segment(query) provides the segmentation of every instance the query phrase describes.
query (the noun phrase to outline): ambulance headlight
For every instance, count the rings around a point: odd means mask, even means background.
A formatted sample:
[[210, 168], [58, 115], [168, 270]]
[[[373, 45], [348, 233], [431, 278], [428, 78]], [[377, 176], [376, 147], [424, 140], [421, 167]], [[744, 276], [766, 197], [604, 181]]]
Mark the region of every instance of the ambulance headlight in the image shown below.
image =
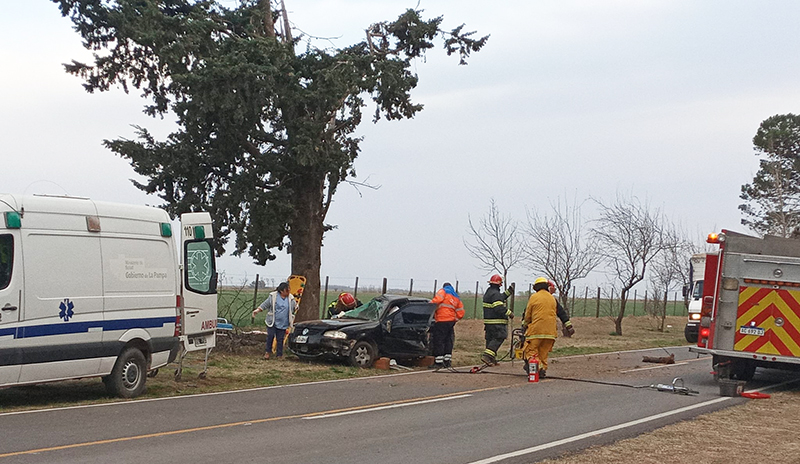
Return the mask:
[[323, 333], [323, 337], [337, 339], [347, 339], [347, 334], [343, 332], [334, 330], [332, 331], [327, 331]]

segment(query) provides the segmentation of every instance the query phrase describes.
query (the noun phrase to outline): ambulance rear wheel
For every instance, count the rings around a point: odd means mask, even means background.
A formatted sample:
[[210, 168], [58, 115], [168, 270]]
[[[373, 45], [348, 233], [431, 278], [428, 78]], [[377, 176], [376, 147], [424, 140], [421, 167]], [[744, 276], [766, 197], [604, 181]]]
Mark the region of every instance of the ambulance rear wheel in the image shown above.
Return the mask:
[[125, 398], [132, 398], [144, 393], [145, 387], [147, 368], [146, 359], [141, 351], [133, 347], [127, 347], [119, 356], [110, 375], [104, 378], [104, 383], [109, 394]]

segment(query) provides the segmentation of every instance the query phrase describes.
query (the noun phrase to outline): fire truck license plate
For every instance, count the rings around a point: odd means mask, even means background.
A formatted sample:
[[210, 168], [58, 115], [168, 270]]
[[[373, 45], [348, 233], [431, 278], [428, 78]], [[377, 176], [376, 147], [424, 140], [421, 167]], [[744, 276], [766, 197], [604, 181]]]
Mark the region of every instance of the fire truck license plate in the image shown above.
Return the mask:
[[307, 343], [307, 341], [308, 337], [303, 335], [299, 335], [301, 336], [297, 336], [295, 340], [296, 343]]
[[763, 336], [765, 333], [765, 329], [758, 327], [753, 327], [741, 326], [739, 332], [741, 334], [746, 335]]

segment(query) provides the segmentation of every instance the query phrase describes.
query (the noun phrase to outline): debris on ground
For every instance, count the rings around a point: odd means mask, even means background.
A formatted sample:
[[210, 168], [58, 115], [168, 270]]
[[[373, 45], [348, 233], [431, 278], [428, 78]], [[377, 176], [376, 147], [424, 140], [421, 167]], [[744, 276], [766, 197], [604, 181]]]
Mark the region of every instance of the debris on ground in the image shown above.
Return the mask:
[[654, 363], [667, 364], [675, 364], [675, 357], [673, 353], [668, 356], [663, 356], [659, 357], [651, 356], [643, 356], [642, 362]]

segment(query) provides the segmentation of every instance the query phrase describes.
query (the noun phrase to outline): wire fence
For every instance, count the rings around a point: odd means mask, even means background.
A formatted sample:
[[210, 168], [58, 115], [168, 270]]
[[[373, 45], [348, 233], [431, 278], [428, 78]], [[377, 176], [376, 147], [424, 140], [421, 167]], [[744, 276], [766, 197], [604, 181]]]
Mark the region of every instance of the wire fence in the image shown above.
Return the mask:
[[[445, 281], [420, 282], [412, 279], [402, 282], [385, 278], [376, 283], [374, 279], [366, 284], [356, 276], [350, 285], [339, 282], [335, 284], [326, 275], [321, 286], [319, 314], [320, 318], [326, 317], [327, 306], [343, 292], [349, 292], [364, 303], [381, 294], [405, 295], [432, 298]], [[223, 280], [219, 284], [218, 301], [218, 314], [237, 326], [251, 324], [251, 311], [261, 303], [274, 288], [257, 275], [253, 283], [243, 281], [237, 286]], [[571, 317], [617, 317], [619, 310], [619, 291], [614, 289], [598, 287], [574, 287], [567, 300], [566, 308]], [[687, 316], [687, 309], [680, 292], [667, 293], [635, 290], [628, 295], [625, 316], [659, 316], [663, 313], [668, 316]], [[482, 319], [482, 298], [486, 285], [480, 281], [472, 282], [450, 281], [460, 296], [464, 306], [466, 319]], [[517, 317], [522, 316], [532, 289], [530, 284], [526, 290], [519, 289], [509, 298], [508, 305]]]

